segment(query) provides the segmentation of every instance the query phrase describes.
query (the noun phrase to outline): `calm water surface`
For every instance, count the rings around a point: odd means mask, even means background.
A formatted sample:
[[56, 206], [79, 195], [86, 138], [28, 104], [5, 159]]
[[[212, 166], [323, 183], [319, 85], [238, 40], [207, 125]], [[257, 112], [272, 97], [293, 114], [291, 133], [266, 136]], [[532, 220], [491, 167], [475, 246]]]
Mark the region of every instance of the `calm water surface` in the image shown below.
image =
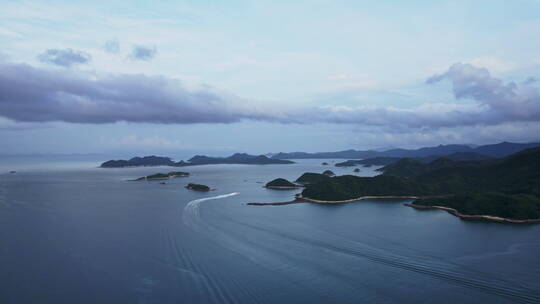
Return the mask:
[[[175, 170], [167, 167], [112, 169], [99, 169], [97, 161], [20, 163], [10, 159], [0, 163], [0, 303], [435, 303], [540, 303], [540, 226], [516, 226], [500, 224], [465, 222], [440, 211], [419, 211], [403, 206], [404, 200], [370, 201], [330, 206], [307, 204], [279, 206], [246, 206], [247, 201], [289, 201], [297, 191], [265, 190], [260, 183], [280, 176], [293, 180], [306, 171], [319, 172], [329, 168], [338, 174], [352, 173], [352, 168], [338, 168], [321, 165], [322, 160], [301, 160], [295, 165], [248, 166], [244, 165], [214, 165], [183, 168], [193, 174], [188, 178], [177, 178], [164, 185], [154, 182], [129, 182], [125, 180], [150, 174]], [[208, 193], [193, 192], [183, 188], [188, 182], [203, 183], [217, 189]], [[362, 168], [361, 175], [375, 175], [373, 168]], [[17, 174], [6, 174], [10, 170], [17, 170]]]

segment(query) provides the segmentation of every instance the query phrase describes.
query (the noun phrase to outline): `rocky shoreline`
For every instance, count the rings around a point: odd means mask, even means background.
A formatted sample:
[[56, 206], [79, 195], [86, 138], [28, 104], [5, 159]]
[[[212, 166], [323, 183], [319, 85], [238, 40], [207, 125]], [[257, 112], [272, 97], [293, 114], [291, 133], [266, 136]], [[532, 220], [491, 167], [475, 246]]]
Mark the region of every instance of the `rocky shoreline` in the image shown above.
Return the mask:
[[[468, 215], [459, 213], [458, 211], [452, 208], [441, 206], [430, 206], [411, 204], [405, 203], [404, 206], [411, 207], [418, 210], [443, 210], [461, 219], [465, 220], [488, 221], [501, 223], [524, 224], [540, 224], [540, 219], [532, 219], [522, 220], [486, 215]], [[355, 202], [364, 200], [377, 199], [419, 199], [415, 196], [365, 196], [353, 199], [336, 201], [329, 201], [317, 200], [302, 196], [300, 193], [296, 195], [294, 200], [283, 202], [257, 202], [247, 203], [247, 205], [260, 206], [270, 206], [285, 205], [301, 203], [333, 204], [338, 204]]]
[[302, 203], [306, 203], [307, 201], [299, 199], [294, 199], [296, 200], [281, 202], [267, 202], [269, 203], [263, 202], [255, 202], [247, 203], [247, 205], [260, 206], [267, 206], [284, 205]]
[[499, 217], [487, 215], [468, 215], [459, 213], [456, 209], [451, 208], [442, 206], [430, 206], [411, 204], [403, 204], [406, 206], [411, 207], [418, 210], [442, 210], [461, 219], [466, 220], [487, 221], [503, 223], [522, 224], [540, 224], [540, 219], [532, 219], [522, 220], [506, 218]]
[[305, 203], [310, 202], [308, 203], [327, 204], [338, 204], [355, 202], [364, 200], [375, 199], [416, 199], [419, 197], [413, 196], [365, 196], [353, 199], [336, 201], [329, 201], [317, 200], [303, 196], [299, 193], [300, 194], [295, 195], [295, 199], [291, 201], [283, 202], [270, 202], [266, 203], [262, 202], [257, 202], [247, 203], [247, 205], [261, 206], [270, 205], [284, 205], [300, 203]]
[[331, 201], [318, 200], [306, 197], [304, 197], [300, 194], [298, 194], [296, 199], [301, 199], [309, 202], [321, 204], [335, 204], [348, 203], [365, 200], [374, 199], [418, 199], [418, 197], [416, 196], [365, 196], [347, 200]]
[[303, 188], [302, 186], [262, 186], [265, 188], [270, 189], [285, 190], [289, 190]]

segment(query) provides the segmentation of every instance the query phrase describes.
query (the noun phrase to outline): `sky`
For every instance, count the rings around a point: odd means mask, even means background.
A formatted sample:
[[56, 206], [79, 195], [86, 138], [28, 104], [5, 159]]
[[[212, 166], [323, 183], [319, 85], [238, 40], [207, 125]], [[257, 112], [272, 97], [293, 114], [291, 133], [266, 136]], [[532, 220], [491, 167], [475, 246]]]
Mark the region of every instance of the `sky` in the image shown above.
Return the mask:
[[333, 151], [351, 149], [413, 148], [443, 144], [486, 144], [504, 141], [523, 142], [540, 141], [540, 0], [488, 1], [138, 1], [111, 3], [107, 1], [6, 1], [0, 2], [0, 154], [129, 153], [133, 154], [202, 153], [212, 155], [225, 155], [235, 152], [262, 153], [286, 151]]

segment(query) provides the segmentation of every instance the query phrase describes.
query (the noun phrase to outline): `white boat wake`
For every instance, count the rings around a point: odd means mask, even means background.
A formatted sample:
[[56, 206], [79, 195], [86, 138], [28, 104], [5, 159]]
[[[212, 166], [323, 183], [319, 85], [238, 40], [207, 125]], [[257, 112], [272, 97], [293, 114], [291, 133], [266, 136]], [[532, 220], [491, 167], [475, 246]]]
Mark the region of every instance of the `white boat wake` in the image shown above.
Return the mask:
[[199, 229], [201, 224], [200, 215], [200, 204], [205, 201], [225, 198], [237, 195], [240, 193], [238, 192], [234, 192], [232, 193], [226, 194], [210, 197], [203, 198], [195, 200], [189, 202], [184, 209], [182, 218], [184, 223], [189, 227], [195, 230]]

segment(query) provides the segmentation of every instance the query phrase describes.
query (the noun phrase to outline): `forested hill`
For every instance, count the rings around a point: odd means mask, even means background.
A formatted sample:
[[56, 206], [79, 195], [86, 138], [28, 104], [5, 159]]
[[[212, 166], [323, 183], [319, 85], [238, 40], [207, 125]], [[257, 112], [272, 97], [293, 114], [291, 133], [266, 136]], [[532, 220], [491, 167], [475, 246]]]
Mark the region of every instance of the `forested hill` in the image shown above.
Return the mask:
[[482, 214], [519, 219], [540, 218], [540, 148], [533, 148], [499, 159], [475, 161], [456, 161], [444, 158], [437, 159], [429, 163], [425, 163], [412, 159], [403, 159], [393, 164], [383, 167], [384, 174], [373, 177], [359, 177], [350, 175], [335, 177], [312, 184], [308, 184], [302, 195], [313, 199], [333, 201], [352, 199], [364, 196], [386, 196], [390, 195], [411, 196], [418, 196], [426, 198], [415, 201], [413, 204], [446, 206], [468, 214]]

